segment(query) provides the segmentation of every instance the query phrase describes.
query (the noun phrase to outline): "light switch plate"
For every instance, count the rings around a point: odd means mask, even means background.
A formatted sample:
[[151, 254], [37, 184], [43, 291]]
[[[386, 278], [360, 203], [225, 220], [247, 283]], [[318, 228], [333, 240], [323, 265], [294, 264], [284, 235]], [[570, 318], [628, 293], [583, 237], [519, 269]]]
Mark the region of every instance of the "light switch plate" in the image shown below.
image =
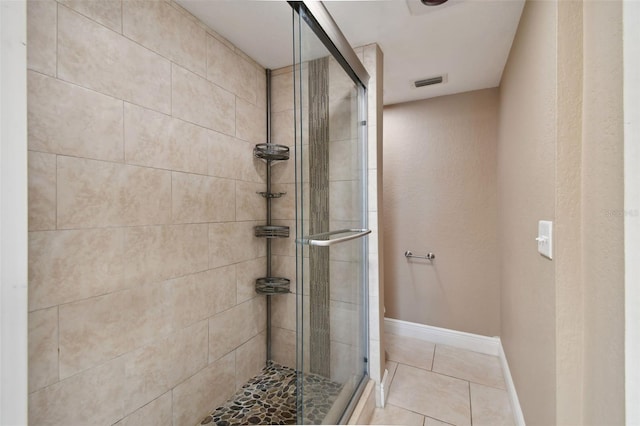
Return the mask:
[[536, 239], [538, 246], [538, 252], [547, 258], [552, 259], [553, 237], [553, 225], [552, 221], [539, 221], [538, 226], [538, 236]]

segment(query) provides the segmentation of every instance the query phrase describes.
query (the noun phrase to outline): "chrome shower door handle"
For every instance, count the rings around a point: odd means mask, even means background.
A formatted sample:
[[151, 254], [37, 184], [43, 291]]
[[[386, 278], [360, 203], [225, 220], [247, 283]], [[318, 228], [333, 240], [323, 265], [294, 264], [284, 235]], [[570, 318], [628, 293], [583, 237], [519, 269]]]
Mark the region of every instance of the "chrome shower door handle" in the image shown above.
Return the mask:
[[[324, 247], [360, 238], [361, 238], [373, 232], [369, 229], [340, 229], [342, 230], [331, 231], [313, 235], [306, 236], [300, 239], [297, 239], [296, 242], [312, 246], [320, 246]], [[330, 239], [326, 238], [335, 235], [343, 234], [346, 233], [351, 233], [351, 235]]]

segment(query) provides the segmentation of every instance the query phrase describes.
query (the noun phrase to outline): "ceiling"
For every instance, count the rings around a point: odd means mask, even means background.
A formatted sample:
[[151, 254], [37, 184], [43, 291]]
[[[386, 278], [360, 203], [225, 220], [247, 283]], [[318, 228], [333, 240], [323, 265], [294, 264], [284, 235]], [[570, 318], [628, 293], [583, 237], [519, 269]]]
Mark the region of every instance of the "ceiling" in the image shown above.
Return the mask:
[[[384, 101], [385, 105], [499, 86], [499, 84], [524, 4], [524, 0], [450, 0], [442, 5], [433, 7], [423, 6], [419, 0], [380, 0], [376, 1], [325, 1], [325, 5], [352, 46], [359, 46], [377, 42], [384, 53]], [[292, 19], [290, 6], [284, 1], [226, 0], [177, 0], [177, 2], [266, 68], [274, 69], [292, 64]], [[417, 88], [413, 86], [413, 81], [443, 75], [443, 84]]]

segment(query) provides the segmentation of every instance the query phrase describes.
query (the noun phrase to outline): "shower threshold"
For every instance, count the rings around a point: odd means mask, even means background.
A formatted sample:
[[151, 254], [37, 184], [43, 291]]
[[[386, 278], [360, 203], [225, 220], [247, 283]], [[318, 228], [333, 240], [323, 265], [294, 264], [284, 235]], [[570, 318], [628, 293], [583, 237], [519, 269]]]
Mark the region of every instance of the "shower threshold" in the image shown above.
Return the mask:
[[[204, 418], [199, 424], [221, 426], [261, 424], [287, 425], [297, 424], [296, 417], [296, 382], [297, 374], [295, 370], [273, 363], [243, 385], [241, 389], [225, 403], [217, 408], [209, 415]], [[342, 385], [316, 374], [304, 373], [303, 378], [304, 397], [303, 404], [304, 424], [321, 424], [342, 389]]]

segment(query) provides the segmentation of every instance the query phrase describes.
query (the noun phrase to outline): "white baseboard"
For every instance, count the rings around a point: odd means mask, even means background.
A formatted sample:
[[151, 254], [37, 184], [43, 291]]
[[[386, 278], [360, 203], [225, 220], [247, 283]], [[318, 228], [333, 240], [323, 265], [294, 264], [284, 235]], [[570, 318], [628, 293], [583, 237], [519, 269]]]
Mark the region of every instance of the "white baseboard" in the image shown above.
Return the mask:
[[501, 364], [507, 392], [509, 397], [515, 424], [518, 426], [525, 426], [525, 422], [513, 380], [512, 378], [504, 349], [500, 342], [500, 352], [499, 356]]
[[500, 352], [500, 339], [497, 337], [490, 337], [447, 329], [415, 323], [389, 318], [384, 318], [385, 332], [398, 335], [450, 346], [481, 353], [495, 356], [499, 356]]
[[389, 376], [389, 371], [385, 368], [382, 380], [380, 385], [379, 394], [380, 394], [378, 406], [384, 409], [388, 396], [388, 391], [392, 377]]
[[384, 318], [385, 332], [401, 336], [423, 340], [438, 344], [446, 345], [489, 355], [497, 356], [500, 360], [505, 381], [506, 389], [510, 402], [514, 418], [514, 421], [517, 426], [525, 426], [524, 418], [503, 347], [499, 337], [491, 337], [436, 327], [389, 318]]

